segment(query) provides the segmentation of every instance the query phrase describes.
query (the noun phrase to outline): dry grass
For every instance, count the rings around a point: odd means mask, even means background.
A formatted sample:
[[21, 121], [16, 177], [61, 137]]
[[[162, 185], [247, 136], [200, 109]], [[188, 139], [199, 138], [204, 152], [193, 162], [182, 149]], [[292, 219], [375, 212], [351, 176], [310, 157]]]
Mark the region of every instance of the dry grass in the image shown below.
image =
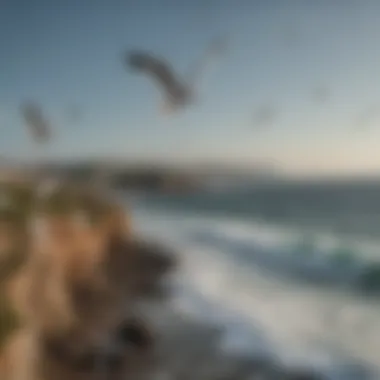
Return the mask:
[[[34, 185], [24, 185], [8, 183], [0, 185], [0, 348], [8, 335], [17, 325], [17, 319], [11, 309], [5, 293], [9, 278], [23, 265], [28, 249], [28, 237], [27, 228], [32, 216], [35, 212], [61, 215], [79, 209], [84, 212], [89, 220], [93, 223], [97, 223], [105, 218], [106, 214], [112, 214], [114, 218], [118, 214], [110, 211], [115, 211], [115, 205], [110, 205], [109, 201], [93, 194], [88, 190], [70, 186], [63, 187], [46, 197], [36, 199]], [[124, 212], [120, 210], [120, 215]]]

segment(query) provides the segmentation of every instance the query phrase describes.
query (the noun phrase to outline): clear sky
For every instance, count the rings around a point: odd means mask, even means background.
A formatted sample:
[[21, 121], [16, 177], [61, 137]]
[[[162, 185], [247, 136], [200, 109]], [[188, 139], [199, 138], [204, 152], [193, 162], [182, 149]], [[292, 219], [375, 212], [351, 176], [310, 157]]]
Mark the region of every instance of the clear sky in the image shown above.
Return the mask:
[[[1, 0], [0, 5], [0, 155], [16, 157], [106, 157], [178, 162], [198, 162], [204, 160], [250, 164], [265, 161], [273, 162], [289, 172], [302, 173], [380, 171], [380, 1], [300, 0], [138, 0]], [[166, 118], [159, 114], [160, 97], [156, 87], [149, 79], [131, 72], [124, 67], [121, 60], [123, 52], [131, 48], [147, 49], [167, 58], [178, 72], [184, 74], [212, 39], [221, 35], [228, 35], [228, 48], [224, 56], [206, 71], [198, 95], [197, 103], [174, 117]], [[54, 128], [55, 137], [49, 145], [40, 148], [31, 142], [19, 114], [19, 104], [26, 99], [38, 100]], [[263, 106], [276, 111], [272, 124], [255, 125], [255, 115]], [[80, 107], [84, 113], [81, 119], [72, 122], [67, 116], [67, 110], [74, 105]], [[326, 93], [326, 100], [317, 98], [319, 92]]]

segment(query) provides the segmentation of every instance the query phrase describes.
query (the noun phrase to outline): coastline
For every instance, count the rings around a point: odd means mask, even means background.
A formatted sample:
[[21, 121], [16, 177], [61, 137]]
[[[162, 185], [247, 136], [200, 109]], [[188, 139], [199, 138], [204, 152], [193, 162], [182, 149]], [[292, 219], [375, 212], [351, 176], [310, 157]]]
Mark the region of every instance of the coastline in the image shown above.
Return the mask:
[[[169, 294], [169, 300], [146, 305], [146, 317], [157, 332], [157, 351], [160, 370], [153, 379], [183, 380], [187, 378], [193, 380], [239, 380], [248, 379], [281, 380], [371, 380], [380, 379], [377, 375], [371, 373], [364, 364], [342, 363], [341, 367], [320, 366], [317, 370], [312, 364], [302, 363], [291, 363], [273, 354], [253, 350], [244, 352], [228, 351], [223, 345], [225, 326], [188, 315], [171, 304]], [[160, 241], [170, 248], [171, 244], [170, 240], [165, 237]], [[137, 238], [142, 239], [147, 235], [142, 232]], [[179, 255], [187, 255], [182, 251]], [[137, 227], [135, 222], [132, 227]]]
[[230, 350], [223, 345], [223, 328], [215, 324], [203, 321], [177, 311], [169, 305], [165, 306], [161, 304], [149, 308], [147, 315], [153, 316], [150, 321], [157, 331], [158, 342], [157, 347], [159, 369], [154, 379], [228, 380], [258, 379], [269, 380], [328, 380], [332, 379], [353, 380], [373, 380], [380, 379], [377, 374], [360, 363], [356, 364], [348, 363], [344, 364], [339, 368], [326, 363], [318, 368], [312, 363], [291, 362], [278, 357], [256, 352], [246, 352]]

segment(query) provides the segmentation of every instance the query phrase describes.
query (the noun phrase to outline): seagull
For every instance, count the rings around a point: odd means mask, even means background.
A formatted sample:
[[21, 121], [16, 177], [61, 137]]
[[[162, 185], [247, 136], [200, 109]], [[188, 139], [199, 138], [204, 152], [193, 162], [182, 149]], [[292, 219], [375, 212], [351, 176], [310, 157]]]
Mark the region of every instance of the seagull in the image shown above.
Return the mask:
[[369, 128], [374, 126], [378, 120], [380, 116], [380, 110], [378, 106], [376, 105], [372, 105], [360, 113], [358, 117], [357, 118], [355, 123], [358, 128], [365, 129], [369, 129]]
[[143, 72], [151, 76], [158, 84], [164, 92], [165, 94], [166, 101], [164, 105], [164, 110], [170, 111], [186, 105], [192, 101], [192, 90], [184, 83], [180, 82], [169, 63], [148, 53], [140, 51], [133, 51], [128, 54], [128, 62], [130, 67], [141, 72]]
[[314, 89], [312, 93], [313, 100], [318, 103], [325, 104], [329, 99], [330, 94], [328, 88], [323, 86], [319, 86]]
[[254, 123], [256, 127], [259, 127], [268, 126], [274, 123], [278, 115], [278, 111], [275, 106], [274, 106], [270, 104], [266, 104], [268, 105], [263, 105], [259, 107], [256, 111], [254, 115]]
[[67, 120], [71, 123], [75, 123], [81, 121], [83, 118], [83, 111], [80, 107], [80, 106], [74, 104], [70, 106], [68, 106], [66, 112], [67, 116]]
[[51, 126], [47, 121], [44, 116], [41, 108], [38, 104], [31, 102], [27, 102], [21, 105], [21, 113], [27, 126], [31, 133], [32, 137], [36, 142], [40, 143], [44, 143], [50, 140], [51, 134]]
[[187, 79], [180, 78], [169, 63], [164, 59], [142, 50], [133, 50], [126, 53], [125, 62], [132, 70], [149, 75], [158, 85], [163, 94], [165, 99], [162, 110], [166, 113], [171, 113], [194, 102], [196, 83], [200, 76], [204, 68], [215, 56], [220, 54], [225, 48], [224, 40], [216, 39], [210, 44], [200, 59], [192, 68]]

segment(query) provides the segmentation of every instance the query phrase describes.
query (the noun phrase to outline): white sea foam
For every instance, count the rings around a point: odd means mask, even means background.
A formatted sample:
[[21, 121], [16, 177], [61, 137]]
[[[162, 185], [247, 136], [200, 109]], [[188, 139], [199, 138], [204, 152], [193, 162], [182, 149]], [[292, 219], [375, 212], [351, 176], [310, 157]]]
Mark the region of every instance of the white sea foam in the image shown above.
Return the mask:
[[281, 242], [283, 242], [283, 253], [287, 250], [285, 242], [289, 239], [290, 232], [261, 225], [256, 225], [233, 221], [197, 217], [135, 210], [134, 214], [137, 230], [146, 236], [153, 237], [177, 247], [181, 263], [181, 267], [176, 279], [177, 285], [173, 304], [183, 312], [224, 325], [226, 329], [225, 341], [226, 349], [240, 350], [252, 352], [261, 350], [289, 361], [308, 361], [316, 365], [330, 368], [330, 372], [334, 374], [334, 379], [352, 379], [342, 372], [346, 363], [355, 358], [380, 368], [380, 306], [371, 301], [337, 290], [323, 288], [287, 281], [255, 265], [237, 259], [237, 253], [231, 249], [222, 251], [219, 247], [189, 239], [195, 230], [207, 231], [235, 242], [240, 240], [246, 244], [261, 245], [281, 252]]

